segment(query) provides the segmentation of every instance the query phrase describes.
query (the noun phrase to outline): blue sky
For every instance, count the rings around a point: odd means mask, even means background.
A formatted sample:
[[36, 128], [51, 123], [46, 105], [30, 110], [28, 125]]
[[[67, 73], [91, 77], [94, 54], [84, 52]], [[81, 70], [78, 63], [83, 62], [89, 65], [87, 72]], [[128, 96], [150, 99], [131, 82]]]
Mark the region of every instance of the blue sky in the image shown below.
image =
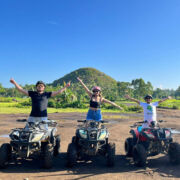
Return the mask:
[[177, 89], [180, 83], [180, 1], [178, 0], [80, 0], [0, 0], [0, 83], [5, 87], [12, 87], [8, 80], [12, 77], [20, 84], [34, 84], [38, 80], [42, 80], [49, 83], [79, 68], [86, 67], [93, 67], [105, 73], [118, 81], [131, 81], [137, 78], [143, 78], [146, 82], [150, 81], [154, 87], [170, 88]]

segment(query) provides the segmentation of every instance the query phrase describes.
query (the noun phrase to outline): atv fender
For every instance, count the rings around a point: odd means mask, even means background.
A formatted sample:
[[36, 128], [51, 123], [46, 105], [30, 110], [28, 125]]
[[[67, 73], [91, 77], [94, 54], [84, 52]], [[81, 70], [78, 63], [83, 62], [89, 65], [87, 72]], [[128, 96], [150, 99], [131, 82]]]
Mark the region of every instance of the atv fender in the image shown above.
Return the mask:
[[139, 133], [137, 129], [131, 129], [130, 132], [131, 135], [132, 133], [133, 139], [138, 139], [139, 137]]

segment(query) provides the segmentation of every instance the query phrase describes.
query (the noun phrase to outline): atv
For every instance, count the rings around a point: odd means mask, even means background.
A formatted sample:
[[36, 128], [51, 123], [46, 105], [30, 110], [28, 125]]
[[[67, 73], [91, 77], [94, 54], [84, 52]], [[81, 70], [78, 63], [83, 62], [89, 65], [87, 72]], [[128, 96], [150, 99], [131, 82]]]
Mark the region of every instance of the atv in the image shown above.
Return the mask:
[[171, 128], [160, 128], [159, 123], [163, 122], [161, 119], [157, 125], [156, 126], [154, 122], [151, 123], [151, 127], [147, 128], [142, 128], [141, 124], [146, 122], [138, 122], [131, 126], [133, 129], [130, 130], [132, 137], [127, 138], [125, 142], [125, 150], [126, 156], [133, 157], [134, 163], [136, 165], [141, 167], [146, 165], [147, 156], [148, 157], [157, 155], [161, 153], [164, 154], [168, 154], [170, 162], [173, 164], [179, 164], [180, 162], [180, 146], [177, 142], [173, 142], [173, 137], [172, 139], [173, 131]]
[[83, 120], [79, 120], [77, 121], [81, 123], [78, 127], [76, 131], [76, 135], [72, 137], [72, 141], [69, 145], [67, 151], [67, 164], [69, 167], [73, 167], [77, 162], [79, 160], [83, 160], [87, 161], [92, 159], [93, 156], [101, 155], [105, 157], [106, 157], [107, 164], [108, 166], [112, 166], [114, 165], [115, 153], [115, 144], [113, 143], [109, 143], [108, 140], [109, 133], [103, 123], [107, 123], [107, 121], [103, 121]]
[[[12, 131], [9, 136], [10, 138], [10, 143], [5, 143], [1, 145], [0, 150], [0, 168], [5, 168], [12, 161], [22, 160], [25, 159], [41, 159], [42, 165], [45, 168], [51, 168], [53, 164], [53, 156], [57, 156], [59, 154], [60, 146], [60, 136], [55, 134], [57, 130], [56, 128], [58, 124], [54, 121], [50, 120], [47, 121], [37, 122], [36, 123], [32, 122], [27, 122], [26, 127], [24, 128], [18, 128], [12, 129]], [[23, 121], [18, 120], [21, 122], [25, 122], [27, 120], [21, 120]]]

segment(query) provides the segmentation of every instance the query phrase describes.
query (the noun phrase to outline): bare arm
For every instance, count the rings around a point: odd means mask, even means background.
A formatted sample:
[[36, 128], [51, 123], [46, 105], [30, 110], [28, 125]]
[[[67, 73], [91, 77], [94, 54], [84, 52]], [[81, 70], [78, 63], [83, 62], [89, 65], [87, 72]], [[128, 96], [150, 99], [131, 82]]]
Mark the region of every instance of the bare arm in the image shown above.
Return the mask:
[[115, 103], [103, 98], [102, 101], [103, 102], [113, 105], [115, 107], [120, 108], [118, 109], [123, 110], [123, 108], [122, 108], [118, 105]]
[[159, 104], [169, 99], [173, 99], [171, 98], [173, 97], [169, 96], [166, 98], [162, 99], [158, 102]]
[[78, 76], [77, 79], [81, 84], [84, 88], [86, 92], [87, 92], [90, 97], [92, 96], [92, 93], [83, 82]]
[[29, 96], [29, 95], [28, 91], [24, 90], [12, 77], [10, 80], [11, 83], [15, 85], [16, 89], [20, 92], [28, 96]]
[[124, 96], [127, 100], [128, 99], [137, 103], [140, 104], [140, 101], [136, 99], [132, 98], [128, 95], [127, 94]]
[[70, 86], [70, 82], [68, 82], [65, 87], [57, 91], [52, 92], [51, 97], [53, 97], [59, 94], [60, 94], [65, 91], [66, 88]]

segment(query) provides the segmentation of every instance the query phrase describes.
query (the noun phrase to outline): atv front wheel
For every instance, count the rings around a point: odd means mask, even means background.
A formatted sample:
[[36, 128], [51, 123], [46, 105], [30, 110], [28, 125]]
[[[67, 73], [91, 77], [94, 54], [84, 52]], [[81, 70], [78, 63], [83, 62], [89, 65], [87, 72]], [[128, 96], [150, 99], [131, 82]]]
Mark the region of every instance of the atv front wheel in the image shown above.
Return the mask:
[[180, 144], [179, 144], [175, 142], [171, 143], [170, 143], [169, 147], [168, 152], [169, 159], [172, 164], [179, 164], [180, 162]]
[[53, 164], [53, 148], [51, 144], [45, 144], [43, 148], [43, 155], [42, 159], [43, 163], [42, 161], [43, 165], [43, 167], [47, 169], [48, 169], [52, 168]]
[[55, 140], [56, 143], [54, 147], [54, 153], [53, 151], [54, 156], [58, 156], [60, 152], [60, 135], [58, 135], [54, 138], [56, 138], [56, 142]]
[[108, 143], [106, 149], [107, 153], [106, 151], [107, 159], [107, 166], [111, 167], [114, 166], [115, 158], [115, 144], [113, 143]]
[[75, 143], [70, 143], [67, 150], [67, 165], [68, 167], [72, 167], [76, 164], [77, 158], [77, 151]]
[[125, 145], [124, 145], [126, 156], [131, 157], [132, 157], [133, 151], [133, 138], [127, 138], [125, 142]]
[[11, 145], [8, 143], [4, 143], [6, 144], [2, 144], [2, 146], [0, 148], [0, 168], [6, 168], [8, 165], [10, 158], [11, 160], [12, 150]]
[[139, 144], [136, 144], [133, 149], [133, 158], [135, 165], [140, 166], [138, 167], [142, 167], [146, 165], [147, 154], [145, 149], [143, 145]]

